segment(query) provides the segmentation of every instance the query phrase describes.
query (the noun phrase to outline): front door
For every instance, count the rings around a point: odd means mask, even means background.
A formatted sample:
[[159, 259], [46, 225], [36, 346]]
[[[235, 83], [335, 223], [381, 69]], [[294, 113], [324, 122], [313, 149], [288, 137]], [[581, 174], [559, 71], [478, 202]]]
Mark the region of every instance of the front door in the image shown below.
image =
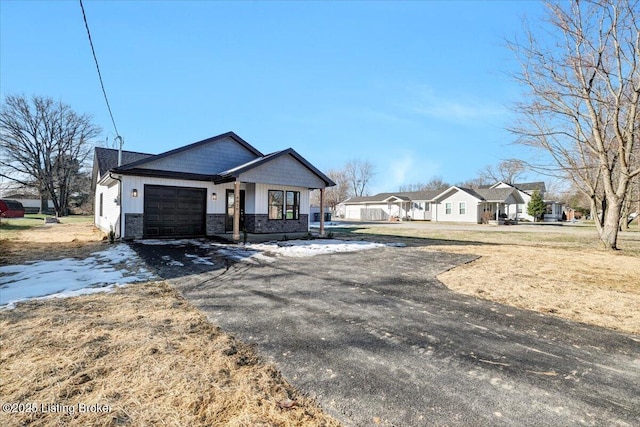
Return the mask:
[[[226, 211], [225, 232], [233, 231], [233, 222], [235, 203], [235, 197], [234, 190], [230, 189], [226, 189]], [[240, 190], [240, 230], [244, 229], [245, 202], [245, 190]]]

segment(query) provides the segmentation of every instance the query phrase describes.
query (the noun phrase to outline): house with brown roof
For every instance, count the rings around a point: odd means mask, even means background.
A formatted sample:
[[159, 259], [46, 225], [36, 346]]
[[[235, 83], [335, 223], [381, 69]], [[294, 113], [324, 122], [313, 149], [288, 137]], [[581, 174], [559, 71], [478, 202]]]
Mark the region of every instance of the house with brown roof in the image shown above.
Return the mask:
[[238, 240], [242, 230], [251, 233], [296, 233], [309, 231], [309, 192], [318, 188], [322, 193], [326, 187], [335, 185], [333, 181], [291, 148], [265, 155], [233, 132], [223, 134], [156, 155], [96, 147], [93, 168], [93, 187], [95, 191], [95, 225], [106, 232], [113, 230], [117, 238], [129, 239], [208, 236], [226, 234]]

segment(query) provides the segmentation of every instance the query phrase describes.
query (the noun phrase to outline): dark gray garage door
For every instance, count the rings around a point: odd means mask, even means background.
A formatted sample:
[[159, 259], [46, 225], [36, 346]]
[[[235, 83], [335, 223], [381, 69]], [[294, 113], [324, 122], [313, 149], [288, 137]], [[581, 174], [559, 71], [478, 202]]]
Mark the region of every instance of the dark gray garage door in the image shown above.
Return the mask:
[[177, 237], [200, 236], [205, 234], [206, 189], [165, 186], [145, 185], [144, 198], [144, 238], [169, 237]]

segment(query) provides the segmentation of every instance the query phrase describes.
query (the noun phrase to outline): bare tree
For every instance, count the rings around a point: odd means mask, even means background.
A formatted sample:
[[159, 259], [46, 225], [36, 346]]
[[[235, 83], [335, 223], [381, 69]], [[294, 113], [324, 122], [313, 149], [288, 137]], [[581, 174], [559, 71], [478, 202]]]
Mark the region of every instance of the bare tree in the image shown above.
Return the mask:
[[464, 188], [476, 189], [480, 188], [484, 186], [489, 186], [494, 184], [497, 182], [494, 180], [488, 180], [485, 178], [480, 176], [475, 178], [469, 179], [465, 181], [459, 182], [454, 185]]
[[441, 177], [435, 177], [426, 183], [419, 183], [400, 186], [399, 191], [404, 192], [421, 191], [428, 190], [443, 191], [451, 186], [448, 182], [444, 181]]
[[369, 161], [365, 161], [358, 159], [348, 161], [344, 168], [344, 173], [349, 186], [349, 196], [361, 197], [367, 194], [368, 186], [375, 175], [375, 165]]
[[538, 34], [528, 28], [526, 42], [512, 42], [510, 46], [522, 63], [522, 72], [515, 77], [528, 88], [529, 97], [516, 107], [521, 120], [511, 130], [519, 136], [519, 143], [538, 149], [547, 160], [538, 159], [531, 164], [540, 172], [569, 178], [590, 199], [599, 237], [606, 248], [617, 249], [618, 232], [623, 208], [631, 180], [640, 173], [639, 159], [634, 153], [638, 137], [640, 86], [640, 56], [639, 5], [637, 0], [574, 0], [570, 2], [547, 3], [548, 27], [542, 27]]
[[509, 159], [500, 162], [497, 166], [489, 165], [478, 172], [478, 177], [480, 180], [494, 184], [498, 182], [503, 182], [509, 184], [517, 183], [522, 177], [526, 171], [526, 166], [524, 161], [516, 159]]
[[5, 99], [0, 112], [0, 176], [25, 186], [36, 186], [42, 198], [51, 198], [57, 215], [67, 215], [69, 197], [75, 176], [83, 166], [91, 151], [90, 140], [100, 134], [100, 129], [92, 124], [90, 116], [76, 114], [70, 106], [46, 97], [34, 96], [29, 100], [25, 96], [9, 95]]
[[[328, 171], [326, 175], [337, 185], [325, 188], [324, 193], [324, 204], [328, 207], [335, 213], [335, 209], [337, 205], [348, 198], [350, 187], [344, 170], [339, 170], [333, 169]], [[311, 196], [312, 203], [319, 205], [320, 203], [320, 195], [319, 191], [314, 191]]]

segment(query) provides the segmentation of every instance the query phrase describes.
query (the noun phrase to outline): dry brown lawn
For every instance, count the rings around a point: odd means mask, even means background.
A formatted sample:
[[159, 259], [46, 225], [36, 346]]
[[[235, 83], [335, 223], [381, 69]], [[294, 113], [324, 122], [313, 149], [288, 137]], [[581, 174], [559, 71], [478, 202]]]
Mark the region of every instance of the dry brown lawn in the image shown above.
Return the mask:
[[443, 283], [454, 291], [564, 318], [636, 334], [640, 334], [640, 232], [624, 232], [619, 241], [623, 251], [612, 252], [601, 249], [593, 230], [555, 227], [544, 233], [538, 229], [534, 232], [509, 231], [507, 227], [500, 231], [481, 226], [457, 230], [440, 230], [435, 223], [412, 227], [361, 227], [356, 233], [419, 238], [422, 244], [418, 250], [478, 255], [478, 259], [468, 264], [457, 267], [438, 276]]
[[[0, 426], [105, 426], [128, 425], [202, 426], [340, 426], [338, 422], [322, 412], [313, 400], [303, 395], [284, 380], [274, 367], [261, 361], [253, 349], [221, 331], [164, 281], [120, 287], [116, 292], [63, 299], [33, 301], [20, 304], [14, 310], [0, 310], [0, 404], [24, 404], [10, 408], [22, 411], [15, 413], [0, 411]], [[4, 264], [85, 254], [101, 245], [102, 233], [96, 233], [89, 224], [43, 226], [20, 232], [11, 240], [0, 240]]]
[[[124, 287], [113, 293], [24, 303], [12, 310], [0, 311], [0, 400], [4, 403], [34, 404], [35, 413], [0, 413], [0, 426], [40, 425], [215, 425], [248, 426], [340, 425], [283, 379], [273, 366], [262, 363], [252, 349], [222, 332], [164, 282]], [[477, 260], [441, 274], [438, 278], [455, 291], [553, 315], [636, 334], [640, 333], [640, 233], [626, 233], [621, 240], [623, 251], [614, 253], [600, 250], [592, 231], [531, 233], [484, 229], [440, 230], [435, 225], [424, 227], [362, 227], [346, 235], [371, 239], [397, 241], [400, 236], [416, 244], [416, 250], [449, 252], [478, 255]], [[10, 239], [0, 239], [0, 264], [86, 254], [102, 245], [103, 235], [87, 223], [42, 226], [12, 234]], [[81, 404], [109, 408], [107, 413], [79, 412]]]

